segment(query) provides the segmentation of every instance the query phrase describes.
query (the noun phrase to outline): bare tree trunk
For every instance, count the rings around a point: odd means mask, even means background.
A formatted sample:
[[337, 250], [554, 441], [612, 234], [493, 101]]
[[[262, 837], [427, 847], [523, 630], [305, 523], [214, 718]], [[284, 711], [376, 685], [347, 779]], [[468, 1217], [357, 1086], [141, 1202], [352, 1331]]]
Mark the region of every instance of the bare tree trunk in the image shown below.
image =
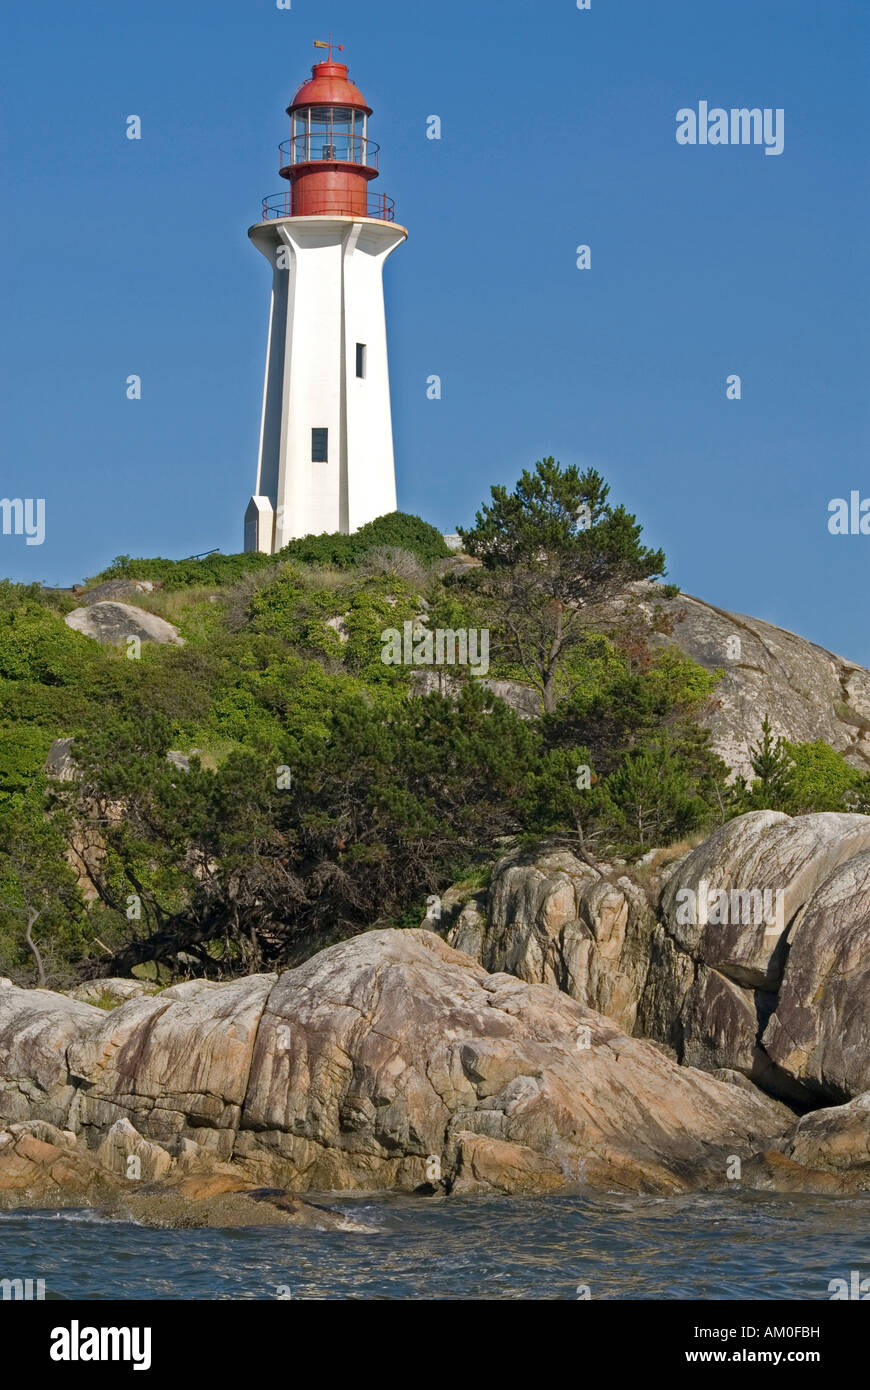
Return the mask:
[[603, 878], [603, 874], [592, 856], [586, 848], [584, 832], [582, 822], [579, 815], [575, 812], [574, 819], [577, 832], [578, 842], [577, 854], [596, 874], [599, 879]]
[[555, 629], [549, 650], [544, 678], [542, 695], [543, 701], [543, 712], [550, 715], [555, 711], [556, 703], [556, 691], [555, 682], [558, 659], [561, 652], [563, 636], [562, 630], [563, 624], [563, 611], [561, 602], [556, 603], [556, 620]]
[[38, 971], [38, 984], [40, 988], [44, 987], [46, 980], [44, 965], [40, 952], [32, 937], [32, 929], [40, 915], [40, 911], [31, 909], [28, 913], [25, 940], [35, 959]]

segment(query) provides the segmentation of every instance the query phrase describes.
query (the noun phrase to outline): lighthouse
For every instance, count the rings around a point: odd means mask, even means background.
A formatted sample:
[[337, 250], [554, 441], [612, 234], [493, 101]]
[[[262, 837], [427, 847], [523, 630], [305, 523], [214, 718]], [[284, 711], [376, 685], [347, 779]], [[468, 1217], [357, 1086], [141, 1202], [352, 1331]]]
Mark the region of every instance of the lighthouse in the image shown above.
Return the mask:
[[291, 135], [280, 147], [279, 172], [290, 188], [263, 201], [260, 218], [248, 235], [272, 267], [272, 287], [256, 489], [245, 514], [245, 549], [275, 553], [294, 538], [326, 532], [351, 533], [372, 519], [397, 509], [382, 272], [387, 257], [407, 238], [407, 230], [396, 223], [393, 200], [370, 189], [378, 174], [379, 146], [368, 137], [371, 110], [359, 89], [349, 80], [347, 64], [333, 60], [331, 39], [326, 61], [316, 63], [288, 107]]

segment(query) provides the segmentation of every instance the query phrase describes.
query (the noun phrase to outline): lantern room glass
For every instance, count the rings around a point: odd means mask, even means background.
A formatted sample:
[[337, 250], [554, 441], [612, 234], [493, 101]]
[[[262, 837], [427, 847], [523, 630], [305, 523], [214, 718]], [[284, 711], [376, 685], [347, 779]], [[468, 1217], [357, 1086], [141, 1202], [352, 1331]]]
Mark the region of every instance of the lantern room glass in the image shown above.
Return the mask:
[[366, 164], [367, 113], [352, 108], [336, 106], [313, 106], [294, 111], [291, 120], [291, 165], [326, 160]]

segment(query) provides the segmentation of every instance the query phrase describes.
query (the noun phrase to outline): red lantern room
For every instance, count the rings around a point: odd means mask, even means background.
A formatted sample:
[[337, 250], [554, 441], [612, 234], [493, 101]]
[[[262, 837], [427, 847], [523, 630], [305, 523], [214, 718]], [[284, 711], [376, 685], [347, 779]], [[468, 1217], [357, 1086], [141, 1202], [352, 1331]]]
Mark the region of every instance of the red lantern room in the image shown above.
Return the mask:
[[311, 78], [299, 88], [287, 110], [291, 120], [291, 136], [280, 147], [280, 174], [290, 182], [290, 193], [264, 200], [263, 219], [290, 216], [337, 216], [370, 217], [394, 221], [394, 203], [383, 195], [369, 195], [369, 182], [378, 177], [378, 145], [368, 139], [368, 120], [372, 112], [358, 88], [348, 78], [348, 65], [332, 60], [332, 44], [317, 43], [317, 47], [329, 47], [328, 60], [313, 65]]

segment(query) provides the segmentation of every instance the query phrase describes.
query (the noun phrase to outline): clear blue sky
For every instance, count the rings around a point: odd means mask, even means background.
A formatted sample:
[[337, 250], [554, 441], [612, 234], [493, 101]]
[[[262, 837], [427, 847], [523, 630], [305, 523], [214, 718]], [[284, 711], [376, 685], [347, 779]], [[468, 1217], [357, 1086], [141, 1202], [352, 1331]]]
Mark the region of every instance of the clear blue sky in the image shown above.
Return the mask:
[[[870, 489], [868, 461], [867, 66], [870, 8], [866, 0], [594, 0], [586, 13], [571, 0], [419, 3], [297, 0], [284, 12], [271, 0], [90, 0], [7, 6], [2, 21], [2, 290], [2, 496], [45, 497], [48, 533], [41, 548], [0, 536], [0, 574], [69, 585], [121, 554], [182, 556], [212, 548], [240, 550], [243, 512], [254, 485], [270, 273], [246, 237], [263, 195], [280, 190], [275, 147], [289, 133], [284, 108], [318, 56], [311, 41], [333, 31], [374, 112], [369, 133], [382, 144], [380, 189], [391, 195], [411, 236], [386, 267], [399, 506], [449, 530], [470, 521], [492, 482], [510, 483], [542, 454], [600, 469], [668, 557], [671, 579], [715, 604], [767, 618], [870, 665], [870, 626], [863, 611], [870, 537], [828, 535], [828, 499]], [[785, 108], [785, 153], [769, 158], [758, 148], [677, 146], [675, 112], [704, 100], [713, 105]], [[743, 400], [725, 400], [727, 374], [742, 375]], [[142, 375], [142, 402], [125, 399], [128, 374]], [[427, 375], [443, 377], [443, 400], [426, 400]], [[592, 270], [576, 269], [577, 244], [592, 245]], [[142, 141], [125, 139], [127, 115], [142, 117]], [[441, 142], [425, 139], [429, 114], [443, 119]]]

